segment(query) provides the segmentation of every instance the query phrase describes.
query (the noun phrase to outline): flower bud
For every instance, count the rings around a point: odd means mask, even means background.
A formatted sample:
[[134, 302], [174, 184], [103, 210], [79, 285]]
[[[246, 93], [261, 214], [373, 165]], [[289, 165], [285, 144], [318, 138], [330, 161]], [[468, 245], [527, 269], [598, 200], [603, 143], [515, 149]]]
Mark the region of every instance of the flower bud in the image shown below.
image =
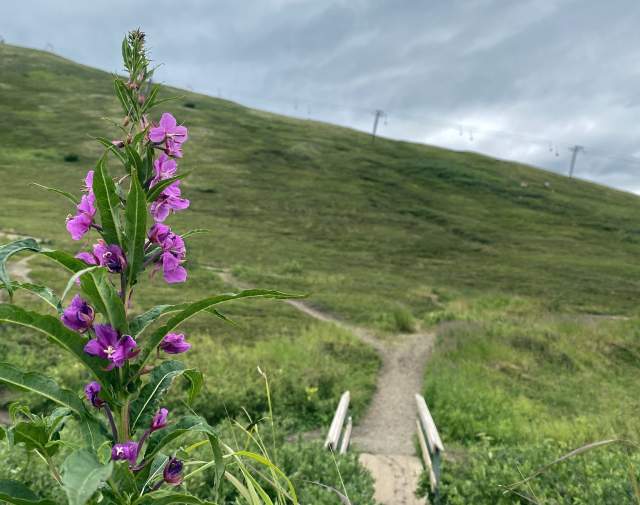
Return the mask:
[[182, 481], [183, 462], [175, 457], [171, 457], [168, 462], [165, 466], [163, 473], [164, 481], [168, 484], [175, 486], [179, 485]]
[[84, 391], [85, 395], [87, 399], [93, 406], [97, 408], [101, 408], [104, 404], [104, 400], [100, 399], [98, 395], [101, 390], [101, 387], [99, 383], [94, 381], [95, 382], [91, 382], [85, 386]]
[[75, 295], [70, 304], [63, 312], [61, 320], [65, 326], [72, 330], [83, 333], [92, 327], [95, 316], [95, 310], [83, 299], [79, 295]]
[[168, 411], [166, 408], [162, 408], [153, 416], [152, 423], [150, 428], [152, 432], [164, 428], [167, 424]]

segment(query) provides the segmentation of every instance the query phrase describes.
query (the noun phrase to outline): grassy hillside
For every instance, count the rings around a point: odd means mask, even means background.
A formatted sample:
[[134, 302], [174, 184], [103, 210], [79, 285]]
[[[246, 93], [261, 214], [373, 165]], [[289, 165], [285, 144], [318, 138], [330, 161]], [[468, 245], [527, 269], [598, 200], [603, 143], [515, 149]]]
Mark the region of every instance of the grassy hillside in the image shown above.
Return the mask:
[[[159, 279], [142, 297], [148, 306], [164, 295], [186, 298], [225, 288], [208, 267], [230, 267], [241, 280], [263, 287], [309, 292], [312, 304], [350, 321], [376, 328], [383, 334], [403, 328], [408, 317], [423, 326], [440, 324], [440, 340], [426, 378], [426, 394], [446, 441], [463, 455], [448, 466], [447, 496], [450, 503], [469, 503], [496, 502], [497, 485], [518, 480], [517, 460], [530, 469], [572, 444], [615, 433], [631, 436], [637, 432], [637, 401], [633, 386], [640, 364], [636, 327], [640, 272], [636, 260], [640, 247], [639, 199], [633, 195], [483, 156], [370, 137], [353, 130], [259, 112], [230, 102], [167, 88], [164, 95], [181, 94], [168, 108], [191, 129], [182, 169], [193, 172], [182, 186], [193, 207], [173, 220], [176, 229], [208, 228], [211, 232], [188, 241], [191, 282], [179, 290], [164, 287]], [[56, 247], [74, 247], [63, 228], [67, 205], [28, 185], [32, 181], [55, 187], [80, 187], [82, 176], [102, 151], [90, 137], [117, 131], [101, 117], [118, 117], [109, 75], [45, 53], [0, 44], [0, 197], [3, 204], [0, 230], [49, 238]], [[279, 414], [297, 428], [325, 423], [340, 390], [352, 389], [357, 416], [371, 395], [377, 364], [373, 352], [331, 326], [311, 323], [287, 306], [275, 302], [229, 308], [228, 314], [242, 325], [233, 329], [210, 320], [197, 321], [188, 329], [209, 352], [191, 357], [209, 375], [206, 414], [213, 420], [224, 417], [223, 406], [248, 405], [255, 413], [264, 408], [260, 379], [253, 371], [258, 363], [271, 374]], [[0, 351], [11, 356], [27, 356], [31, 363], [42, 364], [39, 346], [4, 329]], [[541, 484], [553, 503], [570, 503], [573, 495], [595, 496], [591, 478], [561, 492], [551, 479]], [[630, 495], [624, 457], [620, 469], [602, 489]], [[37, 261], [33, 277], [64, 283], [48, 264]], [[500, 472], [492, 475], [496, 460], [486, 459], [492, 448], [506, 452]], [[60, 361], [54, 372], [74, 378]], [[626, 316], [628, 320], [612, 320], [594, 315]], [[592, 470], [573, 467], [573, 474]]]

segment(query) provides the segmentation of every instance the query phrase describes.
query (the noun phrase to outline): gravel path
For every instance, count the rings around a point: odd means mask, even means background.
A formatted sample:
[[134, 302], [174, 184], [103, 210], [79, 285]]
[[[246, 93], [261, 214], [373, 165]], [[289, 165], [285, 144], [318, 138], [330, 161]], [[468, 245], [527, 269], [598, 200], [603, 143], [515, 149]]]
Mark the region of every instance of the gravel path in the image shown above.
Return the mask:
[[[415, 455], [414, 441], [416, 412], [414, 395], [422, 390], [424, 370], [435, 340], [434, 333], [399, 334], [384, 340], [379, 339], [371, 332], [364, 328], [349, 324], [317, 309], [300, 300], [285, 301], [314, 319], [335, 324], [349, 330], [361, 340], [375, 348], [382, 359], [382, 366], [377, 382], [377, 388], [369, 408], [364, 417], [353, 429], [352, 444], [362, 452], [360, 460], [371, 472], [375, 480], [376, 500], [384, 505], [411, 505], [421, 503], [414, 495], [422, 467], [420, 461]], [[227, 270], [216, 270], [225, 283], [243, 289], [250, 288], [239, 281]]]

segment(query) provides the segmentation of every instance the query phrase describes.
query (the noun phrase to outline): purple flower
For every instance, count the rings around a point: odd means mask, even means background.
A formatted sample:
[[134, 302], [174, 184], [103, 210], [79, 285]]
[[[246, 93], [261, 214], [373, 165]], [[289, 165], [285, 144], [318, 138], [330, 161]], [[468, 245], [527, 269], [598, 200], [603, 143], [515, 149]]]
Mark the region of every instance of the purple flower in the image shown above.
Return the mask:
[[191, 344], [185, 341], [185, 337], [184, 334], [169, 333], [164, 337], [159, 345], [160, 349], [169, 354], [176, 354], [183, 353], [187, 351], [191, 348]]
[[90, 169], [85, 178], [85, 190], [87, 194], [82, 196], [80, 202], [76, 207], [77, 211], [76, 215], [67, 219], [66, 227], [70, 234], [73, 240], [80, 240], [90, 229], [96, 213], [95, 198], [92, 188], [94, 171]]
[[112, 448], [112, 460], [128, 460], [131, 465], [135, 465], [137, 459], [138, 453], [138, 444], [132, 441], [128, 441], [124, 443], [115, 444]]
[[167, 425], [168, 410], [166, 408], [162, 408], [153, 416], [152, 423], [150, 429], [152, 432], [163, 428]]
[[94, 407], [99, 408], [103, 406], [105, 402], [99, 398], [99, 392], [101, 391], [101, 387], [99, 383], [94, 381], [87, 384], [84, 389], [84, 392], [87, 399]]
[[181, 198], [180, 181], [178, 180], [163, 190], [155, 201], [151, 204], [150, 211], [153, 217], [156, 222], [163, 222], [169, 215], [172, 211], [174, 212], [188, 208], [190, 204], [189, 200]]
[[187, 140], [188, 136], [187, 128], [183, 126], [178, 126], [175, 118], [169, 113], [163, 113], [158, 126], [151, 128], [149, 132], [149, 140], [156, 144], [165, 141], [167, 150], [178, 152], [180, 151], [181, 144]]
[[124, 335], [120, 337], [118, 332], [108, 324], [97, 324], [94, 328], [97, 337], [88, 341], [84, 348], [85, 353], [111, 361], [106, 370], [111, 370], [115, 367], [120, 368], [124, 365], [125, 361], [136, 356], [139, 351], [135, 350], [137, 345], [134, 339], [129, 335]]
[[75, 295], [70, 304], [64, 311], [61, 317], [63, 324], [72, 330], [82, 333], [88, 330], [92, 326], [95, 316], [95, 311], [85, 300], [78, 295]]
[[98, 265], [98, 261], [97, 259], [92, 253], [88, 252], [80, 252], [74, 257], [81, 260], [90, 265]]
[[79, 240], [90, 230], [96, 212], [95, 203], [95, 197], [92, 192], [81, 197], [81, 202], [76, 206], [77, 211], [76, 215], [67, 219], [66, 228], [70, 234], [73, 240]]
[[165, 153], [173, 157], [178, 158], [182, 158], [183, 156], [181, 143], [179, 143], [173, 140], [168, 138], [166, 142]]
[[165, 482], [171, 485], [175, 486], [179, 485], [182, 481], [182, 475], [183, 465], [182, 461], [174, 457], [171, 457], [165, 467], [163, 471], [163, 477]]
[[155, 244], [161, 245], [172, 232], [169, 226], [160, 223], [156, 223], [149, 228], [148, 237], [150, 241]]
[[162, 263], [163, 277], [167, 283], [177, 283], [186, 281], [187, 275], [186, 269], [180, 265], [184, 262], [186, 255], [186, 249], [182, 237], [171, 232], [165, 239], [161, 245], [163, 250], [160, 259]]
[[177, 165], [176, 161], [170, 158], [166, 154], [162, 153], [154, 162], [155, 176], [151, 182], [151, 186], [153, 186], [159, 182], [159, 181], [167, 179], [174, 176], [177, 169]]
[[104, 240], [100, 239], [93, 247], [93, 253], [100, 265], [105, 267], [112, 273], [119, 273], [125, 270], [127, 264], [126, 259], [121, 248], [117, 245], [113, 244], [106, 244]]

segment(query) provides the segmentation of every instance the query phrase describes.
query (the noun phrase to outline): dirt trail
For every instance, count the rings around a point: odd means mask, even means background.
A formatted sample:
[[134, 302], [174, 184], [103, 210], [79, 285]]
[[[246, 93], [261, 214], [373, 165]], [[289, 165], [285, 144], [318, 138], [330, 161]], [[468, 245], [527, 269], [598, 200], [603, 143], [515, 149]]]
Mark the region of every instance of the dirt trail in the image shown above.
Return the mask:
[[[382, 360], [382, 366], [377, 381], [377, 388], [369, 408], [364, 417], [353, 429], [352, 444], [362, 452], [361, 461], [371, 472], [375, 479], [376, 500], [384, 505], [410, 505], [424, 503], [414, 496], [421, 470], [421, 464], [415, 453], [413, 442], [415, 430], [416, 409], [414, 395], [421, 391], [425, 365], [436, 337], [433, 333], [400, 334], [381, 341], [371, 332], [364, 328], [349, 324], [317, 309], [300, 300], [286, 300], [289, 304], [312, 318], [346, 328], [363, 341], [376, 349]], [[212, 269], [216, 271], [225, 283], [243, 289], [250, 287], [237, 280], [229, 271]]]

